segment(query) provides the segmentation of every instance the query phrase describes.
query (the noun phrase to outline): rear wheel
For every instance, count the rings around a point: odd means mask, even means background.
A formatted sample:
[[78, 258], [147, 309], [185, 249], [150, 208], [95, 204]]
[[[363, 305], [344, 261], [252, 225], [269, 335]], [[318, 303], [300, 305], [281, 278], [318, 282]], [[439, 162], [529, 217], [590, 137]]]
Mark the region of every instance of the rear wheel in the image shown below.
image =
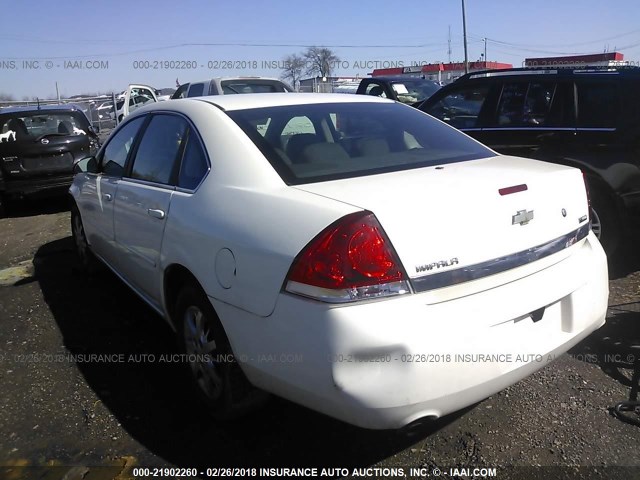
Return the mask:
[[219, 420], [229, 420], [240, 416], [254, 409], [266, 400], [267, 394], [251, 385], [242, 371], [233, 354], [229, 341], [219, 320], [211, 304], [202, 290], [193, 286], [187, 286], [179, 293], [175, 310], [178, 323], [180, 344], [186, 355], [190, 370], [198, 395], [211, 410], [212, 415]]
[[594, 233], [598, 238], [608, 256], [612, 257], [619, 247], [621, 238], [621, 228], [620, 219], [612, 201], [605, 193], [598, 189], [594, 189], [591, 193], [591, 227]]

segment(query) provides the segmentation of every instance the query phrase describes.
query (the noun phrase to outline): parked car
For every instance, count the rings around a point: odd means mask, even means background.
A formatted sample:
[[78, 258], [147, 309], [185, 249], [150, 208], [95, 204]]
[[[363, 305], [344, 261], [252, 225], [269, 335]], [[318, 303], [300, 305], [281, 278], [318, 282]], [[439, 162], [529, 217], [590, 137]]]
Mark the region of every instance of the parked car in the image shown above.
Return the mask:
[[586, 176], [591, 198], [591, 219], [593, 229], [609, 255], [615, 254], [628, 224], [637, 220], [640, 213], [640, 96], [640, 67], [623, 67], [619, 68], [602, 68], [516, 69], [489, 71], [469, 74], [444, 87], [421, 105], [420, 109], [459, 129], [502, 154], [517, 155], [580, 168]]
[[398, 101], [415, 106], [428, 98], [440, 89], [440, 85], [431, 80], [406, 75], [404, 76], [382, 76], [362, 79], [355, 93], [360, 94], [378, 96]]
[[407, 105], [370, 96], [327, 94], [256, 94], [199, 98], [151, 105], [132, 114], [113, 132], [97, 156], [80, 161], [72, 188], [72, 230], [81, 264], [89, 268], [98, 260], [106, 264], [174, 328], [191, 367], [197, 391], [219, 418], [234, 416], [259, 402], [268, 391], [342, 420], [367, 428], [399, 428], [425, 417], [437, 418], [479, 401], [530, 374], [604, 324], [608, 297], [607, 258], [590, 228], [584, 178], [578, 169], [497, 154], [451, 127]]
[[278, 79], [262, 77], [220, 77], [207, 80], [182, 84], [174, 93], [171, 98], [176, 99], [191, 97], [211, 95], [220, 95], [252, 93], [263, 93], [292, 92], [293, 90], [290, 86]]
[[117, 97], [115, 116], [119, 123], [128, 115], [137, 109], [149, 103], [157, 102], [158, 100], [155, 91], [152, 87], [145, 85], [132, 85], [127, 86], [129, 87]]
[[85, 115], [77, 105], [59, 105], [16, 107], [3, 108], [0, 113], [0, 213], [4, 213], [7, 198], [43, 194], [59, 194], [67, 191], [72, 181], [74, 163], [80, 159], [96, 153], [99, 145], [98, 138]]

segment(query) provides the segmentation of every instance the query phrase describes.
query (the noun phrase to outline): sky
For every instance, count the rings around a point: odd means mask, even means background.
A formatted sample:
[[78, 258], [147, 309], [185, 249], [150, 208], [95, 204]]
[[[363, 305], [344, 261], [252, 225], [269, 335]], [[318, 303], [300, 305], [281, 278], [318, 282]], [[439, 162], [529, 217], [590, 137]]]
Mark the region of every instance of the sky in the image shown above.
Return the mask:
[[[0, 95], [11, 95], [15, 100], [56, 97], [56, 83], [61, 97], [87, 93], [121, 92], [130, 83], [148, 84], [158, 89], [219, 76], [255, 75], [281, 77], [283, 58], [290, 54], [300, 53], [310, 46], [327, 46], [340, 58], [335, 76], [365, 76], [377, 67], [413, 65], [419, 63], [464, 61], [461, 0], [342, 1], [246, 0], [239, 1], [189, 0], [167, 3], [156, 0], [112, 1], [19, 2], [0, 0]], [[524, 58], [619, 51], [635, 65], [640, 65], [640, 2], [636, 0], [605, 1], [601, 0], [465, 0], [469, 59], [476, 62], [484, 52], [486, 37], [487, 59], [521, 66]], [[451, 56], [448, 51], [450, 30]]]

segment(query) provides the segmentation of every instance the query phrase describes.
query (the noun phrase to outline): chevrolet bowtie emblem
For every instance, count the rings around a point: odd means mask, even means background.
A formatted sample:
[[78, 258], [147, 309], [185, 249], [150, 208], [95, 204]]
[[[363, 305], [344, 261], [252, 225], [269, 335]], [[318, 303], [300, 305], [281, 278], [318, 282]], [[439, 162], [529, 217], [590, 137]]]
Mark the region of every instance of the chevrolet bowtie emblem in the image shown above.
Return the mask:
[[519, 224], [524, 225], [528, 224], [534, 217], [534, 211], [521, 210], [516, 213], [516, 214], [512, 216], [512, 225]]

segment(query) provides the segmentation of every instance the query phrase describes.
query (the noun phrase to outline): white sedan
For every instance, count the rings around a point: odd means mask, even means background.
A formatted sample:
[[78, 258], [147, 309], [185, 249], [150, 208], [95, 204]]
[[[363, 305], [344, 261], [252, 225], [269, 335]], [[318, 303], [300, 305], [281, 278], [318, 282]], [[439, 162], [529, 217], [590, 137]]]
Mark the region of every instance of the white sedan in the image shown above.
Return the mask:
[[259, 403], [267, 391], [353, 424], [374, 429], [399, 428], [425, 418], [436, 418], [477, 402], [522, 379], [572, 347], [604, 323], [608, 297], [608, 277], [605, 253], [590, 229], [588, 199], [582, 172], [572, 168], [498, 154], [453, 128], [411, 107], [374, 97], [327, 94], [256, 94], [194, 98], [154, 104], [136, 111], [115, 130], [97, 155], [78, 162], [72, 188], [72, 231], [83, 266], [90, 268], [97, 259], [109, 267], [176, 330], [200, 395], [220, 419], [236, 416]]

